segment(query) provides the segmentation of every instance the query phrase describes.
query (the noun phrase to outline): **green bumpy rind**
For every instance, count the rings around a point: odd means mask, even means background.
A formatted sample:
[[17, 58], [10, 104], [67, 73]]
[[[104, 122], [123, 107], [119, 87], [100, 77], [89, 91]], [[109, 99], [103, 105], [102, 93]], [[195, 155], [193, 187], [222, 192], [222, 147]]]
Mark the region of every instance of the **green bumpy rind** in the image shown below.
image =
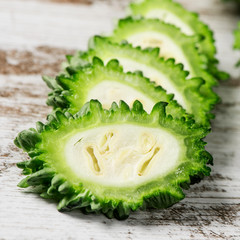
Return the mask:
[[[198, 14], [189, 11], [184, 8], [181, 4], [177, 3], [172, 0], [146, 0], [134, 3], [131, 3], [129, 8], [131, 15], [135, 15], [135, 16], [139, 15], [145, 17], [146, 17], [148, 13], [152, 10], [156, 10], [160, 9], [160, 10], [168, 12], [172, 14], [182, 21], [192, 32], [191, 34], [188, 33], [187, 35], [201, 35], [203, 38], [198, 44], [199, 51], [207, 56], [209, 60], [208, 69], [217, 79], [221, 80], [225, 80], [229, 78], [228, 74], [217, 69], [218, 60], [215, 58], [216, 52], [215, 42], [212, 30], [204, 23], [200, 20]], [[160, 19], [167, 22], [163, 13], [163, 16], [159, 16], [159, 20]]]
[[[181, 49], [191, 68], [190, 73], [192, 77], [199, 77], [203, 78], [206, 82], [207, 86], [211, 87], [218, 85], [217, 81], [212, 75], [208, 73], [207, 69], [208, 61], [205, 55], [199, 53], [196, 46], [199, 42], [199, 38], [196, 36], [187, 36], [180, 31], [181, 30], [172, 25], [163, 22], [157, 19], [153, 19], [135, 18], [130, 17], [123, 19], [119, 20], [118, 24], [113, 33], [109, 38], [110, 41], [119, 43], [123, 40], [127, 40], [131, 36], [135, 34], [150, 31], [158, 33], [163, 34], [168, 37]], [[160, 57], [161, 55], [161, 48], [160, 50]]]
[[166, 109], [167, 114], [179, 119], [184, 118], [189, 120], [187, 121], [194, 121], [192, 115], [186, 113], [186, 112], [173, 98], [173, 94], [167, 94], [165, 90], [161, 86], [157, 86], [147, 78], [144, 77], [141, 72], [131, 73], [132, 72], [125, 73], [117, 60], [111, 60], [106, 65], [98, 58], [94, 56], [92, 64], [82, 67], [75, 68], [69, 67], [66, 69], [69, 74], [59, 75], [56, 79], [48, 77], [42, 78], [53, 91], [48, 96], [47, 104], [56, 108], [67, 109], [67, 111], [73, 114], [77, 113], [82, 106], [88, 101], [89, 101], [87, 97], [92, 88], [106, 79], [117, 82], [130, 87], [135, 90], [136, 90], [144, 95], [155, 103], [162, 101], [169, 103]]
[[[186, 110], [188, 113], [193, 114], [196, 122], [203, 125], [209, 125], [209, 119], [213, 118], [213, 116], [210, 112], [215, 104], [218, 102], [218, 96], [214, 100], [205, 97], [200, 93], [199, 89], [205, 82], [200, 78], [187, 79], [188, 72], [184, 71], [182, 64], [175, 64], [173, 59], [163, 60], [165, 59], [159, 57], [159, 48], [140, 49], [140, 47], [134, 48], [131, 44], [125, 43], [120, 44], [111, 42], [106, 38], [99, 36], [94, 36], [89, 42], [89, 48], [88, 52], [79, 52], [73, 56], [68, 56], [68, 68], [72, 68], [72, 71], [76, 71], [92, 61], [95, 56], [99, 57], [105, 62], [110, 59], [118, 59], [121, 65], [121, 59], [127, 59], [151, 68], [158, 72], [167, 78], [168, 80], [181, 95], [184, 99], [184, 101], [187, 105]], [[135, 70], [141, 70], [140, 68]], [[149, 79], [153, 81], [155, 79]], [[169, 93], [175, 93], [167, 91]]]
[[[119, 20], [118, 24], [109, 40], [113, 42], [120, 42], [127, 39], [134, 34], [148, 31], [152, 31], [158, 33], [163, 34], [171, 39], [181, 50], [188, 61], [188, 62], [191, 67], [191, 72], [190, 70], [191, 77], [199, 77], [205, 80], [205, 84], [201, 86], [200, 90], [203, 95], [207, 98], [214, 104], [216, 101], [217, 95], [213, 92], [212, 87], [218, 85], [216, 79], [207, 71], [208, 61], [205, 55], [199, 53], [196, 46], [199, 40], [196, 36], [187, 36], [181, 32], [178, 28], [174, 27], [173, 25], [167, 24], [157, 19], [145, 19], [141, 18], [139, 19], [135, 19], [130, 17], [123, 19]], [[160, 50], [160, 56], [161, 54], [161, 48]]]
[[[37, 188], [42, 197], [54, 199], [58, 201], [58, 210], [63, 211], [68, 211], [74, 209], [79, 209], [86, 213], [102, 213], [111, 218], [124, 219], [128, 217], [131, 211], [136, 211], [137, 209], [156, 208], [166, 208], [178, 202], [185, 197], [182, 188], [187, 189], [190, 185], [200, 181], [205, 176], [210, 175], [210, 168], [205, 164], [212, 164], [212, 157], [204, 148], [205, 144], [201, 139], [207, 135], [209, 129], [203, 128], [197, 128], [182, 119], [178, 120], [166, 115], [165, 110], [166, 103], [157, 103], [152, 110], [151, 115], [145, 112], [141, 103], [136, 100], [131, 111], [127, 104], [121, 101], [119, 106], [114, 102], [110, 110], [104, 110], [101, 105], [97, 100], [91, 100], [74, 116], [67, 112], [57, 111], [48, 116], [48, 122], [45, 124], [38, 122], [35, 129], [31, 129], [20, 132], [14, 141], [17, 146], [29, 154], [30, 160], [25, 161], [17, 164], [18, 167], [23, 169], [23, 173], [29, 175], [19, 183], [19, 187], [25, 188], [30, 186]], [[175, 169], [170, 171], [163, 177], [151, 180], [136, 187], [105, 187], [98, 183], [90, 184], [86, 181], [76, 176], [75, 174], [66, 163], [66, 159], [62, 153], [63, 149], [59, 147], [64, 136], [86, 129], [92, 129], [113, 124], [129, 124], [152, 127], [158, 129], [163, 129], [173, 134], [177, 138], [182, 139], [185, 148], [183, 159]], [[56, 147], [50, 148], [48, 143], [56, 144]]]

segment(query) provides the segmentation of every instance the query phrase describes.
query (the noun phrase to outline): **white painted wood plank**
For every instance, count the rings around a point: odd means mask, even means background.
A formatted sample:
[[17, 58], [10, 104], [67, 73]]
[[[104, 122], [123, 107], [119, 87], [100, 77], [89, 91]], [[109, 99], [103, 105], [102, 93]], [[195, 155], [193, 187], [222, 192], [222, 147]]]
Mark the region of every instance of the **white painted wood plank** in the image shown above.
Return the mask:
[[62, 214], [57, 211], [55, 202], [43, 200], [37, 195], [25, 191], [15, 186], [22, 177], [20, 170], [16, 168], [15, 163], [27, 157], [14, 146], [12, 142], [18, 131], [34, 126], [35, 122], [39, 120], [44, 121], [46, 114], [52, 110], [45, 105], [48, 90], [41, 79], [40, 74], [56, 74], [59, 69], [59, 64], [64, 58], [64, 54], [72, 53], [74, 49], [86, 49], [88, 37], [95, 34], [110, 31], [113, 26], [113, 20], [124, 15], [123, 7], [129, 1], [97, 1], [92, 5], [80, 4], [66, 4], [49, 1], [11, 0], [0, 0], [0, 117], [0, 239], [148, 239], [229, 239], [240, 240], [240, 160], [240, 121], [240, 71], [232, 67], [239, 57], [239, 53], [232, 51], [231, 46], [233, 39], [232, 32], [239, 18], [230, 4], [225, 6], [216, 0], [204, 0], [200, 1], [178, 0], [190, 9], [202, 13], [200, 17], [214, 29], [217, 41], [218, 53], [222, 69], [229, 71], [233, 77], [229, 82], [223, 84], [216, 90], [221, 96], [223, 101], [215, 110], [217, 116], [213, 124], [213, 131], [207, 138], [208, 145], [207, 149], [213, 154], [215, 162], [212, 175], [186, 192], [187, 198], [182, 202], [167, 210], [150, 211], [133, 213], [128, 220], [121, 222], [94, 215], [85, 216], [77, 211]]
[[19, 48], [29, 48], [41, 45], [48, 45], [58, 47], [86, 49], [88, 39], [93, 35], [111, 31], [113, 22], [111, 21], [125, 15], [121, 10], [119, 5], [117, 3], [113, 9], [113, 5], [106, 4], [99, 2], [90, 6], [86, 5], [73, 5], [52, 3], [41, 1], [0, 0], [0, 23], [1, 35], [5, 37], [0, 37], [0, 44], [2, 48], [13, 48], [16, 46]]

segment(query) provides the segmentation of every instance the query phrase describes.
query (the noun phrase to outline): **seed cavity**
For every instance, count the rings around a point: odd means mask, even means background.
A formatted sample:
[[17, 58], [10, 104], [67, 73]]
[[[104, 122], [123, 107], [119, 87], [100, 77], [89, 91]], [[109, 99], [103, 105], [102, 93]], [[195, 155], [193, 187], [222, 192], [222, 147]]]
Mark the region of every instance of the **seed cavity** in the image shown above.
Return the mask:
[[160, 147], [156, 147], [154, 151], [152, 156], [150, 158], [143, 162], [142, 166], [141, 166], [139, 171], [138, 174], [139, 176], [143, 176], [146, 172], [150, 164], [153, 159], [158, 153], [160, 151]]
[[139, 144], [140, 146], [139, 145], [140, 151], [141, 153], [146, 154], [150, 152], [152, 150], [156, 143], [156, 139], [151, 135], [147, 133], [143, 133], [140, 138]]
[[115, 134], [113, 132], [109, 132], [105, 134], [102, 139], [100, 143], [101, 154], [103, 154], [110, 151], [110, 146]]
[[135, 124], [117, 124], [111, 125], [107, 125], [78, 132], [66, 140], [65, 155], [67, 164], [79, 179], [85, 179], [90, 182], [96, 181], [97, 183], [112, 186], [124, 186], [137, 185], [143, 183], [164, 175], [172, 169], [178, 164], [179, 154], [181, 154], [181, 146], [175, 136], [164, 130]]
[[[109, 162], [111, 158], [112, 150], [111, 152], [114, 139], [119, 137], [113, 131], [109, 131], [103, 135], [99, 144], [97, 145], [89, 145], [86, 147], [86, 151], [89, 157], [91, 168], [96, 175], [101, 175], [105, 172], [107, 167], [113, 164], [115, 166], [115, 170], [114, 170], [117, 175], [129, 175], [133, 171], [136, 175], [141, 176], [146, 175], [147, 171], [150, 167], [151, 163], [160, 150], [160, 147], [156, 146], [157, 139], [150, 134], [145, 132], [140, 135], [138, 142], [138, 146], [135, 150], [130, 147], [126, 146], [123, 148], [115, 149], [117, 154], [113, 163]], [[79, 143], [83, 139], [79, 139], [75, 144]], [[128, 174], [125, 174], [126, 170]], [[103, 166], [103, 169], [100, 167]], [[133, 167], [136, 166], [137, 168]]]
[[94, 152], [94, 147], [90, 146], [89, 145], [86, 149], [86, 150], [89, 155], [91, 159], [91, 165], [92, 165], [95, 172], [99, 174], [101, 171], [98, 160]]

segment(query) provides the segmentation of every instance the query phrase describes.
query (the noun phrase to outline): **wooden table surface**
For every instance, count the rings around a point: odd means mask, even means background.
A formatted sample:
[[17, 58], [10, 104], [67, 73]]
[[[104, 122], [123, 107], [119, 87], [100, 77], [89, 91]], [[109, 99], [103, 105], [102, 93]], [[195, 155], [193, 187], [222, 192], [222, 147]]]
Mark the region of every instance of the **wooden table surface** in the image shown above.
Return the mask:
[[70, 54], [79, 49], [86, 50], [88, 38], [93, 35], [110, 32], [117, 18], [125, 16], [125, 7], [129, 1], [125, 0], [44, 0], [0, 0], [0, 239], [115, 239], [229, 239], [240, 240], [240, 84], [240, 73], [238, 69], [234, 68], [234, 64], [240, 56], [238, 52], [232, 50], [233, 37], [232, 32], [239, 18], [236, 12], [236, 8], [231, 4], [225, 5], [219, 0], [203, 0], [199, 1], [187, 0], [180, 0], [188, 9], [199, 12], [203, 20], [208, 23], [215, 32], [220, 68], [232, 74], [230, 81], [222, 84], [216, 90], [222, 98], [222, 103], [217, 106], [215, 112], [217, 116], [213, 123], [213, 131], [207, 138], [208, 144], [207, 149], [213, 154], [215, 163], [211, 176], [206, 178], [199, 184], [192, 187], [187, 193], [186, 199], [167, 210], [152, 210], [134, 213], [125, 221], [110, 220], [102, 216], [90, 215], [86, 216], [77, 211], [69, 213], [59, 213], [56, 209], [56, 202], [42, 199], [38, 196], [16, 186], [23, 177], [20, 170], [16, 167], [16, 163], [25, 159], [26, 155], [16, 148], [12, 142], [18, 132], [24, 129], [35, 126], [35, 122], [39, 120], [43, 121], [51, 109], [45, 105], [46, 98], [49, 91], [41, 79], [41, 75], [46, 74], [54, 76], [59, 70], [65, 54]]

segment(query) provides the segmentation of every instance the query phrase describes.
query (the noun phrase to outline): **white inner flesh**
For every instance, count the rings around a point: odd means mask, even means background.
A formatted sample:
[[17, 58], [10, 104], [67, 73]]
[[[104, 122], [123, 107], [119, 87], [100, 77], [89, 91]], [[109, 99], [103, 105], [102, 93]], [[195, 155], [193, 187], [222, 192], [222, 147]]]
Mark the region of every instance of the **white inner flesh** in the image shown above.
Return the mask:
[[148, 18], [157, 18], [167, 23], [173, 24], [174, 25], [178, 27], [184, 33], [189, 36], [194, 35], [194, 31], [178, 17], [175, 15], [166, 10], [162, 9], [155, 9], [148, 12], [147, 13], [145, 17]]
[[177, 163], [180, 150], [180, 145], [174, 136], [164, 130], [127, 124], [122, 125], [111, 125], [97, 128], [77, 133], [68, 140], [65, 147], [65, 155], [67, 163], [75, 174], [83, 179], [93, 181], [110, 186], [133, 184], [137, 184], [154, 178], [163, 176], [174, 168]]
[[134, 47], [139, 46], [143, 48], [152, 47], [159, 47], [160, 49], [160, 56], [164, 57], [166, 59], [170, 58], [174, 58], [176, 62], [177, 63], [181, 63], [184, 65], [184, 69], [190, 72], [191, 74], [191, 69], [189, 64], [181, 49], [176, 45], [172, 39], [165, 35], [160, 33], [148, 31], [146, 31], [129, 36], [127, 39]]
[[[146, 64], [142, 64], [130, 59], [117, 57], [120, 63], [123, 67], [125, 72], [129, 71], [133, 72], [137, 70], [138, 70], [142, 71], [144, 76], [148, 78], [152, 81], [156, 82], [156, 84], [162, 86], [167, 92], [169, 95], [170, 93], [174, 94], [175, 98], [178, 102], [183, 108], [187, 109], [187, 105], [181, 93], [179, 93], [171, 82], [165, 75], [153, 68], [145, 65]], [[112, 58], [109, 58], [105, 60], [105, 65], [110, 59]]]
[[92, 99], [98, 99], [102, 104], [103, 108], [108, 109], [109, 109], [114, 101], [117, 103], [121, 100], [125, 101], [131, 108], [135, 100], [139, 100], [143, 105], [146, 112], [150, 113], [152, 109], [155, 104], [156, 103], [145, 96], [145, 95], [136, 90], [129, 86], [113, 81], [106, 80], [98, 84], [93, 88], [91, 90], [88, 95], [87, 100], [88, 101]]

